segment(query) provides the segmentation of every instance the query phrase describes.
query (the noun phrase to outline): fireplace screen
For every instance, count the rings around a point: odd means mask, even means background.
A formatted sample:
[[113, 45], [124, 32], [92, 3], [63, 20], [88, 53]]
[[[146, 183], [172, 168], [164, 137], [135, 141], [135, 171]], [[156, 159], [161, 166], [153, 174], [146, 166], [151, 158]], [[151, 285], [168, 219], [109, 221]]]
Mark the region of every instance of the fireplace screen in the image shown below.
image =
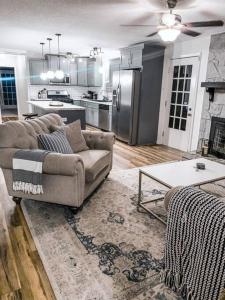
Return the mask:
[[216, 155], [217, 157], [221, 157], [225, 158], [225, 119], [223, 118], [213, 117], [211, 126], [209, 144], [209, 152], [212, 154]]

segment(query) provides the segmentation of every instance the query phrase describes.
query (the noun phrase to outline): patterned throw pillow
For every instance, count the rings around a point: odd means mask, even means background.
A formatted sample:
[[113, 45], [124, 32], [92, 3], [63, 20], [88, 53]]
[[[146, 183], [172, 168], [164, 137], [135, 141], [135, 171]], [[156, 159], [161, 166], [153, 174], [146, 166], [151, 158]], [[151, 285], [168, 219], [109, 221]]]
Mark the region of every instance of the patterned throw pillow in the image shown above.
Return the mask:
[[74, 153], [76, 153], [87, 150], [89, 149], [84, 138], [82, 133], [81, 128], [80, 120], [78, 120], [74, 122], [67, 125], [62, 126], [58, 126], [52, 125], [50, 128], [50, 130], [54, 131], [59, 129], [63, 129], [65, 133], [69, 143]]
[[44, 149], [49, 151], [54, 152], [66, 154], [73, 154], [73, 151], [68, 141], [64, 132], [64, 130], [60, 129], [50, 134], [42, 134], [38, 136], [38, 140]]

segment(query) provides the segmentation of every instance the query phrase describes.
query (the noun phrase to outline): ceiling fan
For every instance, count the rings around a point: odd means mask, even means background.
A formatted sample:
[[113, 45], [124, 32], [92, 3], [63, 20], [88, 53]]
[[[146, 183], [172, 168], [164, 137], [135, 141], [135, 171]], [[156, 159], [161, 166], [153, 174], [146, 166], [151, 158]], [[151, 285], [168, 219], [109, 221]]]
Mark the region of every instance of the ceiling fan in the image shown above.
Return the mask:
[[[196, 22], [182, 23], [182, 17], [179, 15], [172, 12], [175, 8], [177, 4], [178, 0], [167, 0], [167, 4], [170, 11], [167, 13], [162, 14], [159, 27], [157, 25], [158, 31], [152, 33], [148, 35], [147, 36], [147, 37], [151, 37], [157, 35], [155, 34], [159, 34], [159, 35], [163, 41], [168, 42], [172, 42], [176, 40], [178, 36], [182, 33], [189, 36], [196, 37], [202, 34], [191, 29], [197, 27], [214, 27], [223, 26], [224, 24], [223, 20], [219, 20]], [[131, 26], [135, 27], [136, 26], [153, 26], [151, 25], [135, 25], [131, 24], [133, 25], [120, 25], [123, 26]]]

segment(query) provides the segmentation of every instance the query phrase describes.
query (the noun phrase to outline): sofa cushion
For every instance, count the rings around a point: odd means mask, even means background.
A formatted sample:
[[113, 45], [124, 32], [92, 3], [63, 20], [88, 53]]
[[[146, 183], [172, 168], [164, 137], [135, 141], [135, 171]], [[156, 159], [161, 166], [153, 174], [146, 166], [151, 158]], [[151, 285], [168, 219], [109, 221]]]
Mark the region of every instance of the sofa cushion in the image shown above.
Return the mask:
[[67, 138], [74, 153], [76, 153], [87, 150], [89, 149], [84, 138], [82, 133], [81, 128], [80, 120], [78, 120], [70, 124], [59, 127], [59, 126], [52, 125], [51, 128], [53, 131], [63, 128], [65, 131]]
[[31, 120], [25, 121], [10, 121], [0, 124], [0, 148], [7, 148], [30, 149], [37, 149], [38, 145], [37, 136], [43, 133], [49, 133], [50, 125], [55, 125], [62, 126], [63, 122], [60, 116], [56, 114], [48, 114]]
[[78, 154], [83, 160], [85, 171], [85, 179], [87, 183], [94, 181], [95, 179], [103, 169], [104, 169], [110, 164], [111, 160], [111, 154], [109, 151], [105, 150], [86, 150], [88, 151], [83, 151], [78, 153]]
[[73, 151], [68, 141], [63, 129], [60, 129], [50, 134], [42, 134], [38, 136], [38, 140], [40, 143], [43, 149], [53, 152], [61, 153], [66, 154], [73, 154]]

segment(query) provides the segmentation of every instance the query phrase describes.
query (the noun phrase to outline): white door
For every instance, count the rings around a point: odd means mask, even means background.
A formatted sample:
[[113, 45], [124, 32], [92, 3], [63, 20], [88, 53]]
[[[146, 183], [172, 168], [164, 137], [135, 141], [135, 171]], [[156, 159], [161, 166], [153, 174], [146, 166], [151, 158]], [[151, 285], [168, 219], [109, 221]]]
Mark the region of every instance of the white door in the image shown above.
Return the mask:
[[169, 101], [167, 101], [168, 111], [168, 122], [164, 131], [167, 135], [165, 137], [167, 141], [166, 144], [171, 147], [176, 148], [183, 151], [191, 151], [191, 147], [192, 131], [195, 108], [197, 93], [197, 87], [199, 68], [199, 57], [193, 57], [191, 58], [185, 58], [181, 59], [173, 60], [172, 64], [172, 68], [173, 72], [172, 79], [170, 97]]

